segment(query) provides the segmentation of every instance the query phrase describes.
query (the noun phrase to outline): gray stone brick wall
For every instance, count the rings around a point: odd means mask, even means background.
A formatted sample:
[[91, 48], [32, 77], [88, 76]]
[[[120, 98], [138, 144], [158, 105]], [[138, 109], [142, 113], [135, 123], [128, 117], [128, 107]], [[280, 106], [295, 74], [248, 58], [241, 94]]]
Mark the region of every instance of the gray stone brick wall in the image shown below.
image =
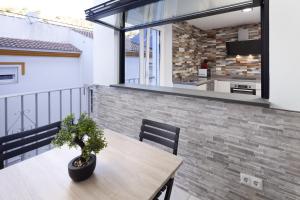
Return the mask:
[[[201, 99], [122, 89], [99, 86], [94, 86], [94, 111], [93, 116], [102, 127], [111, 129], [137, 139], [142, 118], [146, 118], [175, 125], [181, 128], [179, 147], [179, 156], [183, 158], [184, 162], [176, 176], [176, 184], [190, 193], [204, 200], [300, 200], [300, 113], [290, 112], [251, 106]], [[262, 178], [264, 182], [264, 191], [259, 191], [240, 184], [240, 172], [256, 176]]]

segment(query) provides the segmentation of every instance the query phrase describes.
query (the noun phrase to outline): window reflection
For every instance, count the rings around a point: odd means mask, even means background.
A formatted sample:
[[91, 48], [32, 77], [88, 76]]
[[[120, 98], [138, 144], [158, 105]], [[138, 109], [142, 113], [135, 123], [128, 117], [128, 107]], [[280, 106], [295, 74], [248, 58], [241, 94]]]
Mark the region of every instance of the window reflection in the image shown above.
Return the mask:
[[160, 79], [160, 31], [155, 29], [149, 29], [138, 30], [136, 31], [126, 32], [125, 51], [125, 83], [137, 84], [154, 85], [159, 85]]

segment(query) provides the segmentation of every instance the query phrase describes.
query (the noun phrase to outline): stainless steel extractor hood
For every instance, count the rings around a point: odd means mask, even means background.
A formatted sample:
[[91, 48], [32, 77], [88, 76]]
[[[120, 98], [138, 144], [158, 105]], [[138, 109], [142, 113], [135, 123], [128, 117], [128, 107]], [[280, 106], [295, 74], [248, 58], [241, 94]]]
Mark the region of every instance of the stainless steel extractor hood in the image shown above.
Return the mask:
[[226, 42], [227, 54], [229, 56], [244, 55], [248, 55], [252, 54], [254, 55], [261, 54], [261, 40], [249, 40], [249, 30], [247, 29], [239, 29], [238, 34], [238, 41], [232, 42]]

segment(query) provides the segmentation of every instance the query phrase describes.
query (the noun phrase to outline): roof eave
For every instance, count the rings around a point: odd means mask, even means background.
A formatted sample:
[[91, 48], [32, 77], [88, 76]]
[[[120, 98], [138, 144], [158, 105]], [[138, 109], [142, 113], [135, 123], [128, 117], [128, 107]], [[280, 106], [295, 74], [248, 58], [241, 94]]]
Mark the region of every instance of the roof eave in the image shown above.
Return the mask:
[[78, 52], [62, 51], [44, 50], [23, 49], [18, 49], [4, 48], [0, 48], [0, 55], [20, 56], [29, 56], [48, 57], [69, 57], [78, 58], [80, 57], [82, 52]]

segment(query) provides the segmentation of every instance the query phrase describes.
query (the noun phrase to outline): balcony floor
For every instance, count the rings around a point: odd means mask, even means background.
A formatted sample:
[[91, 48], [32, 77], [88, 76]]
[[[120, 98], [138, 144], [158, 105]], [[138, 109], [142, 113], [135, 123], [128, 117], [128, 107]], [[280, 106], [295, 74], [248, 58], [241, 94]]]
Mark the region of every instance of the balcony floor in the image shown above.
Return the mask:
[[[171, 195], [171, 199], [169, 200], [202, 200], [190, 194], [186, 191], [180, 188], [174, 184], [173, 187]], [[159, 200], [163, 200], [165, 195], [165, 193], [164, 193], [160, 196]]]

